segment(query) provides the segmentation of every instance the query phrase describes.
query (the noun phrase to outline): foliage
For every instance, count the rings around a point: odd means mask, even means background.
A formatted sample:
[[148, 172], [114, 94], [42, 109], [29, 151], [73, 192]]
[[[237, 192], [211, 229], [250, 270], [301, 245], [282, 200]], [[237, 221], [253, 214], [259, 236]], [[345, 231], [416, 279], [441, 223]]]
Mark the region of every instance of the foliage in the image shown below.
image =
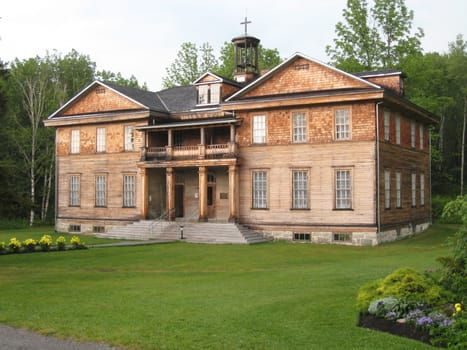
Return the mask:
[[446, 347], [447, 349], [458, 350], [462, 350], [467, 348], [467, 312], [462, 311], [453, 315], [454, 323], [449, 327], [434, 327], [430, 330], [431, 340], [433, 345], [440, 347]]
[[147, 84], [140, 85], [136, 77], [132, 75], [128, 78], [123, 77], [120, 72], [116, 73], [106, 70], [102, 70], [97, 72], [95, 78], [100, 81], [113, 83], [121, 86], [125, 86], [145, 90], [147, 90]]
[[22, 245], [21, 246], [21, 242], [14, 237], [12, 238], [11, 238], [8, 244], [9, 249], [10, 249], [15, 252], [18, 252]]
[[425, 276], [410, 268], [399, 268], [387, 276], [383, 279], [371, 282], [361, 287], [357, 296], [357, 305], [361, 312], [365, 312], [368, 308], [370, 303], [384, 297], [392, 297], [409, 301], [415, 303], [420, 303], [439, 304], [445, 301], [448, 293], [442, 288], [434, 283], [429, 277]]
[[0, 254], [1, 254], [6, 250], [6, 246], [5, 242], [1, 241], [0, 242]]
[[454, 198], [450, 196], [442, 195], [434, 195], [433, 194], [431, 203], [432, 209], [432, 217], [434, 222], [444, 223], [449, 224], [458, 224], [461, 222], [454, 218], [450, 218], [442, 216], [444, 208], [448, 202], [452, 201]]
[[71, 244], [74, 249], [85, 249], [86, 247], [85, 243], [81, 241], [79, 237], [75, 236], [73, 236], [70, 241]]
[[58, 250], [65, 250], [66, 244], [66, 240], [64, 236], [59, 236], [56, 240], [56, 245]]
[[22, 244], [23, 247], [29, 252], [34, 252], [37, 244], [39, 243], [36, 240], [29, 238], [25, 240], [24, 240]]
[[39, 241], [39, 244], [42, 250], [42, 251], [46, 251], [50, 250], [51, 244], [52, 246], [52, 239], [50, 235], [43, 235]]
[[336, 36], [333, 46], [327, 45], [326, 51], [333, 64], [346, 71], [359, 71], [398, 67], [407, 57], [422, 52], [420, 39], [425, 35], [420, 28], [412, 35], [413, 11], [408, 10], [403, 0], [374, 0], [374, 4], [370, 9], [367, 0], [347, 0], [347, 7], [343, 9], [344, 22], [339, 21], [335, 27]]

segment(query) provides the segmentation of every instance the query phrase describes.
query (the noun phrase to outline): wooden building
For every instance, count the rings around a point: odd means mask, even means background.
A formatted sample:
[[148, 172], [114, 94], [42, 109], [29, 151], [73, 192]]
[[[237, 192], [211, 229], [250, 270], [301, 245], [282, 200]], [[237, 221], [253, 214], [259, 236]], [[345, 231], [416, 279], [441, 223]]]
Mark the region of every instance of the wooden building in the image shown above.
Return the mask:
[[145, 219], [174, 221], [237, 222], [276, 239], [361, 245], [372, 245], [406, 236], [424, 229], [430, 224], [430, 155], [429, 126], [437, 122], [437, 117], [404, 99], [402, 71], [385, 71], [350, 74], [298, 53], [263, 75], [259, 75], [257, 64], [259, 39], [246, 35], [234, 39], [236, 66], [235, 80], [230, 80], [207, 71], [190, 86], [151, 92], [95, 81], [48, 118], [45, 125], [56, 128], [56, 230], [64, 232], [107, 232], [114, 227]]

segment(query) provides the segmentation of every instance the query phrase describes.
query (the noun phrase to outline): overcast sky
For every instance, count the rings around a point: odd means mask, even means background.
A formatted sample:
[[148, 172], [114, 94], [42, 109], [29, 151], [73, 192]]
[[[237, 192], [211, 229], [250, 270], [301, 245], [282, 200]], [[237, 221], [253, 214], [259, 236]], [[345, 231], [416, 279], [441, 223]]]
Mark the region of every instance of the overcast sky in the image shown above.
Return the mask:
[[[89, 55], [99, 68], [121, 73], [126, 77], [134, 74], [140, 83], [146, 82], [150, 90], [160, 90], [166, 67], [173, 62], [182, 43], [190, 41], [199, 44], [209, 41], [217, 55], [223, 43], [242, 33], [244, 29], [240, 24], [246, 14], [252, 22], [247, 29], [249, 33], [259, 38], [264, 47], [278, 49], [282, 57], [287, 58], [297, 51], [327, 63], [325, 46], [332, 43], [336, 23], [342, 19], [342, 10], [346, 5], [346, 0], [228, 0], [163, 0], [74, 0], [3, 0], [0, 9], [0, 59], [7, 62], [17, 58], [22, 59], [45, 55], [46, 51], [56, 50], [64, 55], [75, 48], [79, 53]], [[422, 27], [426, 35], [421, 42], [425, 52], [447, 52], [448, 42], [452, 42], [460, 32], [467, 40], [467, 0], [406, 0], [406, 6], [415, 12], [414, 27]]]

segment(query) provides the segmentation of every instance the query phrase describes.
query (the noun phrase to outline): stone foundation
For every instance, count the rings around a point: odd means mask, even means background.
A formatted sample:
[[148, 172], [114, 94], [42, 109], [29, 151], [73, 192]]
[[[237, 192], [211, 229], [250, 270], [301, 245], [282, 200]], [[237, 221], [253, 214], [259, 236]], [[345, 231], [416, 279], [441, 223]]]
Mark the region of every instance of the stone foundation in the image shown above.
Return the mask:
[[55, 230], [59, 232], [75, 234], [91, 234], [108, 232], [114, 227], [126, 225], [134, 221], [101, 220], [94, 220], [72, 219], [57, 219], [55, 225]]

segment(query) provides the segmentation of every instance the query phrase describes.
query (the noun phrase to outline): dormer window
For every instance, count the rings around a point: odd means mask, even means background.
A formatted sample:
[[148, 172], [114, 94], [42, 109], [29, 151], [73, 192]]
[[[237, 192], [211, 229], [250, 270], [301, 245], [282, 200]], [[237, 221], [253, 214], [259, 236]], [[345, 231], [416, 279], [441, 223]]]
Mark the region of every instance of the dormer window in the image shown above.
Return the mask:
[[199, 85], [198, 88], [198, 105], [202, 105], [219, 104], [220, 102], [220, 90], [221, 84], [217, 83], [213, 84], [207, 84]]

